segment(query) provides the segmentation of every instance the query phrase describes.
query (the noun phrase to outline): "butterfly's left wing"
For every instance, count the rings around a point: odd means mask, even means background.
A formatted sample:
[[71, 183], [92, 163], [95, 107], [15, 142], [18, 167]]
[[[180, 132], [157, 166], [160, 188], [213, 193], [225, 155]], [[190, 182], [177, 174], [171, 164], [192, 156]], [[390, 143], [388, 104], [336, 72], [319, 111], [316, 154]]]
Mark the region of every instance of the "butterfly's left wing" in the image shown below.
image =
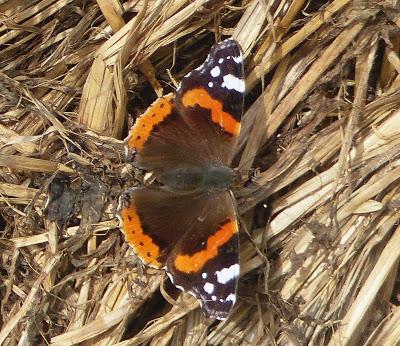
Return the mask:
[[181, 166], [200, 166], [210, 161], [210, 154], [208, 150], [208, 145], [195, 129], [189, 127], [178, 112], [174, 104], [174, 95], [166, 95], [168, 96], [158, 98], [141, 116], [137, 118], [135, 123], [130, 130], [128, 136], [125, 141], [127, 157], [127, 161], [132, 163], [136, 167], [153, 172], [157, 178], [164, 173]]
[[126, 140], [127, 160], [133, 163], [136, 167], [154, 172], [157, 177], [179, 166], [200, 166], [209, 164], [229, 166], [232, 159], [238, 134], [240, 130], [240, 123], [243, 107], [244, 86], [242, 57], [238, 43], [232, 39], [227, 39], [216, 44], [212, 47], [209, 55], [204, 63], [183, 78], [175, 96], [170, 95], [157, 99], [136, 121], [132, 127]]
[[208, 56], [203, 64], [185, 76], [182, 80], [175, 97], [175, 104], [178, 111], [190, 128], [194, 129], [208, 145], [210, 156], [215, 163], [230, 166], [233, 156], [237, 138], [240, 131], [240, 123], [243, 111], [243, 107], [245, 87], [243, 58], [239, 44], [233, 39], [226, 39], [216, 44], [212, 47]]

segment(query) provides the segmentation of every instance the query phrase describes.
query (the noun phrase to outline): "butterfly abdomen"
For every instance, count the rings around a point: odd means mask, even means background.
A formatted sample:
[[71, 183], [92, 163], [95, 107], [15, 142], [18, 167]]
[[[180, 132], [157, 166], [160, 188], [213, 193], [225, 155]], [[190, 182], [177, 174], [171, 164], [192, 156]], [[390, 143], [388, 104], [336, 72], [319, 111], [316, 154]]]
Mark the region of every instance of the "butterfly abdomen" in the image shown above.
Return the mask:
[[158, 180], [168, 188], [181, 191], [189, 191], [210, 192], [225, 191], [230, 188], [234, 180], [234, 173], [232, 169], [228, 167], [222, 166], [202, 165], [204, 166], [181, 166], [163, 173]]

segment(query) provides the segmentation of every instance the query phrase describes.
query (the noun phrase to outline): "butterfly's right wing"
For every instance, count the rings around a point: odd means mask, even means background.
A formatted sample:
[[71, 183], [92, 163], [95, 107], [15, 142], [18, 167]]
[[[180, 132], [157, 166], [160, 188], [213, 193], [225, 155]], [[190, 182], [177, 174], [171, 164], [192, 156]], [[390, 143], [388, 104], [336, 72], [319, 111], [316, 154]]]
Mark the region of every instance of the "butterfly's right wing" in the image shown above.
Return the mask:
[[240, 272], [239, 253], [238, 222], [233, 198], [229, 192], [222, 192], [207, 201], [206, 212], [198, 217], [193, 228], [185, 233], [169, 255], [167, 262], [167, 272], [175, 286], [195, 296], [199, 301], [206, 316], [222, 320], [227, 318], [237, 299], [237, 286]]
[[231, 195], [227, 192], [215, 194], [176, 193], [162, 189], [134, 188], [127, 191], [121, 196], [118, 210], [122, 231], [125, 235], [126, 240], [133, 248], [137, 256], [146, 264], [156, 268], [164, 268], [175, 285], [179, 288], [194, 295], [199, 300], [204, 311], [207, 316], [222, 319], [227, 317], [236, 300], [236, 290], [239, 272], [239, 258], [238, 225], [234, 204]]

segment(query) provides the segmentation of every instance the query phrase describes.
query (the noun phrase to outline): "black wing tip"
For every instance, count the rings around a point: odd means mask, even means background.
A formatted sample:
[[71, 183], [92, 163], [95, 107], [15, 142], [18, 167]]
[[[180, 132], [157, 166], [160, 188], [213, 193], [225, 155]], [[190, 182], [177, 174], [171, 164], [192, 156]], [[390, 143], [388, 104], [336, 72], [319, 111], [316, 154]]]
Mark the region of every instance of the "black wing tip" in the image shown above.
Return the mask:
[[[227, 320], [230, 315], [232, 311], [234, 304], [232, 304], [228, 307], [226, 305], [222, 307], [217, 304], [213, 304], [210, 306], [211, 304], [207, 304], [207, 302], [201, 302], [200, 300], [200, 303], [202, 311], [206, 318], [219, 320], [222, 321]], [[215, 303], [217, 302], [212, 302]]]

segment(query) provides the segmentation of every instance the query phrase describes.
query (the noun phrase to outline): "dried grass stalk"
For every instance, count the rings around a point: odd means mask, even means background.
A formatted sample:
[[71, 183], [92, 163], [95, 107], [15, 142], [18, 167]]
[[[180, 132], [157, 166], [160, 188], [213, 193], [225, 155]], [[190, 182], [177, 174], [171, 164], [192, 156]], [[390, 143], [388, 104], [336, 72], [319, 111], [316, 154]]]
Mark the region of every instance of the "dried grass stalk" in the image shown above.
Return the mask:
[[[5, 345], [26, 344], [81, 345], [273, 345], [396, 345], [399, 339], [399, 247], [400, 107], [399, 10], [389, 1], [362, 2], [339, 0], [323, 3], [302, 0], [265, 2], [254, 0], [228, 2], [200, 0], [74, 2], [66, 0], [41, 0], [35, 2], [1, 1], [0, 7], [3, 19], [0, 29], [0, 111], [0, 243], [2, 268], [0, 342]], [[175, 290], [161, 272], [142, 266], [122, 239], [114, 215], [120, 191], [142, 179], [140, 173], [125, 165], [123, 141], [128, 126], [157, 96], [174, 91], [173, 84], [202, 62], [213, 42], [224, 34], [239, 40], [246, 58], [246, 107], [235, 161], [247, 182], [235, 192], [242, 225], [240, 298], [228, 320], [214, 324], [204, 318], [194, 297]]]

